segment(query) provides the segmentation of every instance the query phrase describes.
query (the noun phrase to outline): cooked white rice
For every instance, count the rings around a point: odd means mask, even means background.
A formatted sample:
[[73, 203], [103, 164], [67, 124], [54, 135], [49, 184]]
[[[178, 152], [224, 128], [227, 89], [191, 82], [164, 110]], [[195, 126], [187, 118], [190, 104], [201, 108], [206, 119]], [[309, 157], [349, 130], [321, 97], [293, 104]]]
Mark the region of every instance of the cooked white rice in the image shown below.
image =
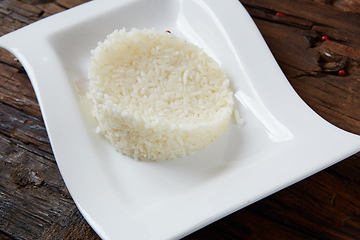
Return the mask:
[[233, 106], [233, 94], [229, 88], [229, 81], [217, 63], [198, 47], [166, 32], [157, 33], [154, 29], [132, 30], [128, 32], [124, 29], [115, 31], [111, 34], [92, 51], [92, 57], [89, 69], [89, 90], [88, 97], [92, 100], [94, 107], [93, 113], [99, 124], [98, 129], [117, 150], [124, 154], [140, 160], [152, 160], [156, 161], [175, 158], [189, 154], [206, 147], [226, 130], [231, 118]]

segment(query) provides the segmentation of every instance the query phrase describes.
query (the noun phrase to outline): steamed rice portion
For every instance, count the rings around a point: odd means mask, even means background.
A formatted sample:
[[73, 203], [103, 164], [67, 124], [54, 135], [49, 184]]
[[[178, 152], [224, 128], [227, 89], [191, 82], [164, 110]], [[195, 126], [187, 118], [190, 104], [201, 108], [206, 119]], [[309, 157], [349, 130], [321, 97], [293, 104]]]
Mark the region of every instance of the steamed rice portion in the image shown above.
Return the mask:
[[233, 94], [229, 88], [229, 81], [217, 63], [198, 47], [166, 32], [157, 33], [154, 29], [132, 30], [128, 32], [124, 29], [115, 31], [111, 34], [92, 51], [92, 57], [89, 69], [89, 79], [90, 83], [88, 96], [94, 104], [93, 114], [99, 123], [98, 131], [120, 152], [136, 159], [159, 161], [184, 156], [206, 147], [226, 130], [231, 118], [233, 107]]

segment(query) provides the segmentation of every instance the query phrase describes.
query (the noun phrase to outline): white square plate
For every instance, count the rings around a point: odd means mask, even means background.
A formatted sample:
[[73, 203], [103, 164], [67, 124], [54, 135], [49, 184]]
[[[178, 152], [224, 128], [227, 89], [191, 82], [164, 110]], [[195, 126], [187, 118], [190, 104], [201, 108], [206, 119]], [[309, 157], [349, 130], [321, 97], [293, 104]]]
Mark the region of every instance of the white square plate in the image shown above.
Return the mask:
[[[246, 206], [333, 164], [360, 150], [360, 137], [343, 131], [329, 124], [314, 113], [297, 95], [281, 71], [251, 18], [237, 0], [96, 0], [47, 18], [0, 38], [0, 46], [9, 50], [20, 60], [27, 72], [35, 89], [58, 165], [68, 188], [79, 209], [98, 234], [104, 239], [175, 239], [180, 238], [222, 217]], [[232, 124], [227, 132], [207, 148], [189, 157], [156, 163], [135, 161], [118, 153], [102, 138], [95, 134], [95, 120], [91, 117], [89, 104], [83, 94], [81, 83], [87, 80], [87, 67], [90, 60], [90, 51], [112, 31], [123, 28], [154, 28], [158, 31], [169, 31], [200, 46], [220, 64], [230, 80], [236, 99], [236, 106], [245, 122], [244, 126]]]

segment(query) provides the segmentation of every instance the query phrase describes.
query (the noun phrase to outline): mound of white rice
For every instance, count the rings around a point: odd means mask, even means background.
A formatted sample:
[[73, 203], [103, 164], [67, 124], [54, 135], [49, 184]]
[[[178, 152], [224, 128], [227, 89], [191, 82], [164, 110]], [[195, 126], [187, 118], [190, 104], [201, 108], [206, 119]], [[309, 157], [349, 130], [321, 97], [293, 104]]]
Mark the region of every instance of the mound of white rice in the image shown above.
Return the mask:
[[146, 29], [142, 30], [132, 29], [129, 33], [125, 29], [115, 31], [111, 34], [92, 51], [92, 57], [89, 69], [89, 90], [88, 97], [92, 100], [94, 107], [93, 113], [99, 124], [98, 131], [104, 134], [107, 140], [120, 152], [139, 160], [152, 160], [156, 161], [180, 157], [206, 147], [226, 130], [231, 118], [233, 106], [233, 94], [229, 88], [229, 81], [216, 62], [212, 59], [198, 47], [166, 32], [157, 33], [154, 29]]

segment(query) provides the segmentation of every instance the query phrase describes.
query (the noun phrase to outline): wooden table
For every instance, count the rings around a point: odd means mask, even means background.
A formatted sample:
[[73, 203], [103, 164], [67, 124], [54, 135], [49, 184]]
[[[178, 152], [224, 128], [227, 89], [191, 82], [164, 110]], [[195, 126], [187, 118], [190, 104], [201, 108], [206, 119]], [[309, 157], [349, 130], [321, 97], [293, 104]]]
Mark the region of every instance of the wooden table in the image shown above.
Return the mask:
[[[336, 126], [353, 133], [360, 134], [360, 1], [342, 0], [241, 0], [253, 18], [289, 81], [304, 101], [322, 117]], [[80, 214], [67, 190], [56, 164], [33, 88], [21, 64], [8, 52], [1, 48], [0, 53], [0, 239], [100, 239]], [[187, 240], [206, 239], [360, 239], [360, 152], [298, 183], [230, 215], [186, 237]], [[8, 33], [43, 18], [87, 1], [84, 0], [0, 0], [0, 35]], [[339, 70], [345, 70], [345, 76], [338, 76]]]

